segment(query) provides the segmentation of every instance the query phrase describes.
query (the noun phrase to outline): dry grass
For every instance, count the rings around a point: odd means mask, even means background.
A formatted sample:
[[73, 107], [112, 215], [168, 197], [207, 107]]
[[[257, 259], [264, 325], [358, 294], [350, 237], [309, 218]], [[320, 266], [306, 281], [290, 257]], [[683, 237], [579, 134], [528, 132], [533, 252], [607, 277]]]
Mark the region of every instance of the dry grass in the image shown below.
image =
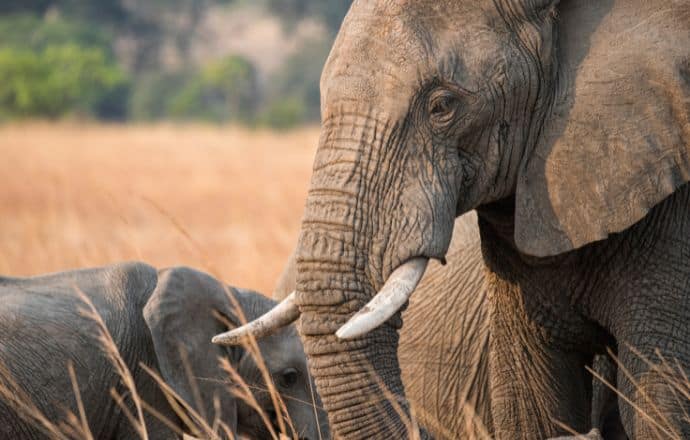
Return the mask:
[[228, 127], [156, 125], [140, 126], [29, 123], [0, 126], [0, 184], [0, 274], [22, 276], [135, 259], [160, 267], [183, 264], [206, 269], [233, 284], [270, 293], [297, 236], [319, 131], [314, 128], [285, 133], [276, 133]]

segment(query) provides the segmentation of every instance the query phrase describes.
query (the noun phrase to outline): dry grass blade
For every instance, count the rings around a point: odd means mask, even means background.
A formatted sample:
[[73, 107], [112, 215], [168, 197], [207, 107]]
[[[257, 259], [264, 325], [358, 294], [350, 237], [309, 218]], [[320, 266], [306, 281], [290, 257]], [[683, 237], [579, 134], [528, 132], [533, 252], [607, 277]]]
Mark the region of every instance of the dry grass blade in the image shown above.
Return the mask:
[[67, 367], [70, 378], [71, 381], [79, 415], [79, 419], [74, 418], [71, 424], [79, 428], [80, 436], [83, 440], [93, 440], [93, 435], [89, 426], [78, 383], [72, 361], [70, 360]]
[[129, 392], [137, 413], [136, 418], [133, 422], [133, 426], [142, 440], [147, 440], [149, 438], [140, 397], [138, 393], [134, 379], [126, 363], [120, 354], [119, 350], [102, 318], [88, 296], [75, 285], [74, 290], [81, 301], [86, 304], [87, 308], [79, 308], [79, 313], [86, 318], [91, 320], [97, 325], [99, 333], [98, 338], [101, 348], [107, 356], [125, 386]]
[[[316, 405], [309, 401], [304, 400], [291, 396], [284, 396], [280, 395], [281, 399], [285, 401], [292, 401], [300, 403], [311, 407], [312, 405], [317, 410], [323, 410], [325, 409], [321, 406]], [[247, 384], [245, 383], [246, 387], [250, 390], [258, 392], [268, 393], [269, 389], [266, 387], [261, 387]], [[206, 378], [198, 378], [202, 380], [215, 382], [221, 384], [228, 384], [228, 381], [221, 381], [216, 379]]]
[[[684, 390], [684, 394], [690, 402], [690, 381], [686, 373], [682, 367], [677, 358], [674, 361], [676, 367], [676, 371], [677, 371], [680, 377], [677, 381], [683, 386]], [[685, 415], [685, 418], [688, 423], [690, 423], [690, 417], [685, 411], [685, 406], [683, 406]]]
[[[616, 365], [619, 371], [623, 373], [649, 406], [653, 409], [654, 414], [648, 414], [637, 405], [632, 405], [638, 413], [647, 415], [645, 419], [653, 421], [652, 427], [662, 432], [656, 432], [657, 438], [666, 438], [679, 439], [683, 438], [679, 434], [672, 431], [671, 425], [668, 420], [654, 403], [654, 400], [650, 398], [645, 389], [641, 387], [635, 378], [610, 348], [606, 350]], [[628, 347], [633, 353], [637, 353], [635, 349], [628, 345]], [[625, 397], [626, 402], [632, 403], [631, 399]], [[618, 393], [620, 397], [623, 394]], [[655, 419], [658, 418], [661, 423]]]
[[317, 432], [319, 436], [319, 440], [324, 440], [322, 439], [321, 428], [320, 423], [318, 415], [318, 409], [316, 404], [316, 400], [314, 390], [312, 384], [312, 379], [311, 375], [309, 371], [307, 371], [307, 381], [309, 385], [310, 396], [311, 400], [311, 404], [313, 411], [314, 418], [317, 428]]
[[208, 423], [161, 378], [159, 374], [144, 364], [139, 365], [157, 384], [163, 393], [174, 412], [182, 421], [187, 428], [191, 431], [193, 436], [197, 437], [201, 437], [212, 440], [220, 440], [218, 435]]
[[15, 410], [17, 415], [43, 432], [51, 439], [62, 440], [71, 440], [58, 426], [53, 423], [43, 414], [19, 385], [15, 381], [11, 373], [4, 364], [0, 363], [0, 398], [9, 406]]
[[230, 393], [234, 396], [243, 401], [250, 407], [256, 411], [259, 415], [266, 428], [267, 428], [273, 439], [277, 439], [278, 435], [275, 431], [268, 417], [256, 400], [253, 394], [246, 383], [228, 360], [222, 357], [219, 361], [222, 369], [230, 376], [230, 383], [235, 387], [229, 389]]
[[[383, 398], [373, 397], [372, 400], [376, 405], [385, 401], [390, 403], [405, 428], [407, 438], [415, 439], [419, 437], [420, 431], [416, 415], [410, 407], [410, 415], [408, 416], [399, 402], [399, 398], [393, 395], [377, 374], [371, 365], [368, 372], [382, 393]], [[462, 415], [465, 420], [465, 433], [468, 438], [489, 440], [492, 438], [484, 423], [474, 410], [471, 405], [464, 403]], [[423, 415], [426, 423], [433, 423], [436, 434], [448, 439], [455, 439], [456, 435], [428, 414], [423, 412], [423, 409], [417, 408], [416, 411]], [[393, 420], [386, 421], [392, 425]]]
[[126, 396], [124, 394], [120, 394], [115, 388], [110, 388], [110, 395], [116, 404], [120, 409], [132, 426], [134, 426], [137, 431], [139, 436], [141, 437], [142, 433], [140, 429], [140, 423], [127, 406], [125, 399]]
[[[416, 420], [411, 413], [407, 415], [400, 404], [398, 397], [392, 394], [388, 388], [375, 371], [371, 365], [369, 368], [370, 374], [383, 394], [383, 398], [379, 402], [388, 401], [404, 425], [407, 434], [407, 438], [418, 440], [420, 437], [420, 430]], [[388, 423], [393, 423], [395, 422], [389, 419]]]
[[[287, 421], [288, 425], [294, 434], [296, 432], [283, 401], [274, 384], [270, 373], [266, 365], [255, 337], [251, 334], [243, 344], [244, 349], [249, 352], [262, 375], [262, 378], [266, 384], [273, 404], [280, 433], [287, 435], [285, 422]], [[228, 287], [224, 285], [225, 293], [233, 308], [233, 312], [242, 326], [248, 322], [241, 306]], [[215, 316], [222, 320], [226, 326], [231, 327], [232, 325], [220, 315]]]
[[[180, 356], [187, 381], [190, 387], [195, 404], [197, 408], [196, 410], [202, 419], [208, 420], [207, 416], [198, 385], [194, 376], [191, 365], [189, 361], [188, 354], [184, 348], [180, 345], [179, 350]], [[217, 411], [214, 417], [215, 418], [219, 417]], [[216, 433], [215, 429], [212, 430]]]
[[658, 373], [668, 386], [673, 395], [676, 404], [682, 411], [686, 420], [689, 419], [686, 409], [690, 400], [690, 391], [688, 388], [687, 376], [680, 365], [677, 359], [675, 359], [675, 368], [667, 361], [658, 348], [654, 351], [661, 363], [654, 362], [644, 355], [633, 346], [626, 344], [627, 348], [636, 356], [644, 362], [649, 367], [651, 371]]
[[146, 401], [142, 400], [142, 405], [145, 411], [149, 413], [159, 420], [164, 424], [170, 429], [175, 432], [180, 436], [185, 435], [183, 431], [177, 424], [173, 422], [163, 415], [155, 408], [147, 403]]
[[489, 440], [492, 438], [486, 425], [484, 421], [479, 416], [476, 412], [473, 406], [467, 403], [463, 403], [463, 412], [466, 422], [466, 431], [479, 438], [477, 439]]
[[[657, 369], [657, 370], [662, 377], [668, 384], [672, 384], [671, 390], [673, 394], [677, 408], [681, 409], [683, 413], [683, 419], [686, 421], [690, 420], [690, 417], [687, 410], [688, 402], [690, 402], [690, 390], [687, 386], [686, 376], [683, 370], [680, 366], [676, 358], [675, 362], [677, 369], [675, 369], [669, 364], [660, 351], [656, 348], [655, 353], [660, 360], [662, 367]], [[673, 374], [673, 377], [668, 373], [670, 370]], [[639, 356], [643, 359], [646, 358], [640, 354]]]
[[564, 423], [558, 420], [552, 419], [551, 421], [565, 431], [570, 435], [575, 437], [578, 439], [580, 438], [581, 434], [576, 431], [571, 427]]
[[198, 255], [202, 262], [202, 266], [212, 275], [220, 279], [220, 271], [214, 266], [205, 249], [199, 242], [195, 240], [191, 233], [184, 226], [179, 220], [154, 200], [147, 197], [143, 197], [141, 198], [151, 206], [172, 225], [175, 230], [184, 237], [190, 248]]
[[234, 439], [235, 436], [230, 427], [221, 420], [221, 413], [220, 400], [218, 396], [214, 396], [213, 401], [213, 405], [215, 416], [212, 424], [212, 428], [213, 432], [219, 432], [224, 434], [225, 438]]
[[644, 418], [651, 423], [657, 426], [658, 428], [663, 430], [663, 428], [645, 412], [631, 400], [623, 394], [612, 384], [605, 378], [598, 373], [589, 366], [585, 366], [585, 369], [595, 378], [601, 382], [610, 389], [616, 393], [619, 397], [621, 399], [631, 406], [637, 412]]

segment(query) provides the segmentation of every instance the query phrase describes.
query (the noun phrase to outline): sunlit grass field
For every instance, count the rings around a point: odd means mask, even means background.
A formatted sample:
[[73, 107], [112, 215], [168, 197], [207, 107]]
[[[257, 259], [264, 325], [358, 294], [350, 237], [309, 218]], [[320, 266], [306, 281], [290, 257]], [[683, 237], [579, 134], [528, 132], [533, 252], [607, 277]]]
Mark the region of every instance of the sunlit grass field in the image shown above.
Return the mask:
[[129, 260], [140, 260], [158, 267], [185, 264], [205, 270], [236, 286], [251, 287], [269, 295], [296, 240], [318, 135], [318, 128], [307, 128], [289, 132], [255, 131], [241, 128], [191, 125], [111, 125], [68, 123], [24, 123], [0, 126], [0, 275], [23, 276]]

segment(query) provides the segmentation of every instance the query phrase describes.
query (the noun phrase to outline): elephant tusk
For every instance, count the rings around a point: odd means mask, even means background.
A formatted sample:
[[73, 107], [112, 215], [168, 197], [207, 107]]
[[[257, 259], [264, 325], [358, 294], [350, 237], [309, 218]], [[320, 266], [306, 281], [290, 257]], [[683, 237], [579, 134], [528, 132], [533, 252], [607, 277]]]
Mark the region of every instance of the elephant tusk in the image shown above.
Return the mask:
[[279, 329], [290, 324], [299, 318], [300, 312], [295, 302], [295, 297], [296, 293], [294, 291], [271, 310], [253, 321], [230, 331], [217, 335], [212, 339], [212, 343], [222, 345], [238, 345], [242, 343], [244, 339], [250, 335], [257, 339], [270, 335]]
[[382, 288], [373, 299], [353, 316], [336, 332], [336, 336], [341, 339], [352, 339], [363, 335], [383, 324], [402, 307], [414, 291], [423, 275], [428, 263], [428, 258], [418, 257], [407, 261], [394, 270]]

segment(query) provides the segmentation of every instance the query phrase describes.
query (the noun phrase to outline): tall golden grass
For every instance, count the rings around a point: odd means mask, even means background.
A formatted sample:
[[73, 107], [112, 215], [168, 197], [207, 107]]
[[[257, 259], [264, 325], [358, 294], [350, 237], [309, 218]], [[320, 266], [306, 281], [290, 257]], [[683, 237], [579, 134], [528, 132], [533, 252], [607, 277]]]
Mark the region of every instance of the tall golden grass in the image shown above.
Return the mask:
[[0, 274], [21, 276], [136, 259], [160, 267], [183, 264], [206, 269], [229, 283], [269, 293], [296, 240], [318, 135], [318, 128], [307, 128], [283, 133], [239, 128], [192, 125], [112, 125], [65, 123], [33, 123], [0, 125]]

